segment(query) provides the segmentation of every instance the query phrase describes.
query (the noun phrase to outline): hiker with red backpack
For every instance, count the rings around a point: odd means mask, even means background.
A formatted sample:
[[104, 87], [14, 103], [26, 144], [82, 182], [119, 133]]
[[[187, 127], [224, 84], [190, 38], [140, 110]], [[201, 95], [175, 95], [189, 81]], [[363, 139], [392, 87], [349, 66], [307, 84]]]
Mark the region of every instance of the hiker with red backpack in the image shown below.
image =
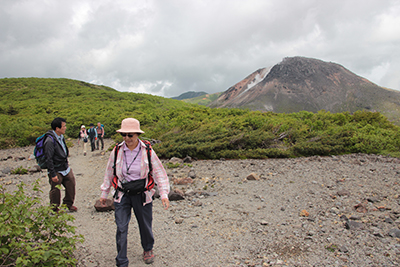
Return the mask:
[[100, 200], [101, 204], [105, 205], [110, 189], [114, 188], [115, 221], [117, 226], [116, 240], [117, 244], [117, 253], [116, 262], [117, 266], [128, 266], [129, 262], [127, 255], [127, 245], [128, 227], [132, 212], [132, 207], [136, 217], [140, 231], [141, 243], [143, 250], [143, 260], [148, 264], [154, 261], [153, 247], [154, 243], [154, 238], [152, 230], [152, 206], [153, 196], [155, 192], [154, 184], [157, 184], [162, 202], [163, 208], [169, 209], [169, 201], [168, 197], [170, 186], [167, 174], [161, 162], [151, 147], [149, 142], [144, 140], [139, 139], [140, 134], [144, 133], [140, 128], [140, 122], [133, 118], [127, 118], [122, 120], [121, 127], [117, 132], [123, 136], [124, 141], [116, 145], [110, 155], [107, 166], [103, 183], [101, 187], [102, 194]]

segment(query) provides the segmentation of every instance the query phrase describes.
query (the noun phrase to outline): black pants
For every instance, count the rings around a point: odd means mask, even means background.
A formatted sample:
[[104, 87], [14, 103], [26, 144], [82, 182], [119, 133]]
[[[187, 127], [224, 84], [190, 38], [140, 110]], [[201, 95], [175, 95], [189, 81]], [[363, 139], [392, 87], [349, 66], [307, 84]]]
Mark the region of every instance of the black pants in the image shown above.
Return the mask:
[[102, 151], [104, 147], [104, 143], [103, 138], [104, 137], [98, 136], [98, 138], [96, 142], [96, 147], [98, 151], [99, 149], [99, 140], [101, 143], [101, 149]]
[[142, 247], [144, 251], [149, 251], [153, 249], [154, 242], [154, 238], [152, 230], [152, 203], [148, 203], [143, 207], [142, 194], [132, 195], [134, 196], [123, 195], [120, 203], [114, 201], [115, 209], [115, 220], [117, 227], [116, 239], [117, 245], [117, 251], [118, 253], [116, 259], [117, 266], [128, 266], [129, 262], [127, 255], [128, 228], [132, 213], [132, 209], [137, 220]]
[[95, 138], [90, 138], [91, 146], [91, 151], [93, 152], [95, 149], [96, 148], [95, 143]]

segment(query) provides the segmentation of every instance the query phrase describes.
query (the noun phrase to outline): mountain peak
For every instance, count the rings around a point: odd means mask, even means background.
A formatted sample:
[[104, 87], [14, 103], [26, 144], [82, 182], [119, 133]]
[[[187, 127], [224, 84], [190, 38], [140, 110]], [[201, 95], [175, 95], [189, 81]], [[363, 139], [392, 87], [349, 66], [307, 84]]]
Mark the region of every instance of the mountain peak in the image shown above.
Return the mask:
[[400, 92], [386, 89], [375, 84], [353, 73], [337, 63], [327, 62], [317, 59], [298, 56], [294, 57], [287, 57], [271, 68], [260, 68], [221, 94], [217, 100], [210, 104], [211, 107], [225, 107], [246, 108], [252, 110], [269, 111], [286, 113], [291, 112], [297, 112], [302, 110], [316, 112], [323, 109], [332, 112], [352, 112], [363, 109], [383, 111], [388, 104], [387, 101], [399, 108], [400, 98]]

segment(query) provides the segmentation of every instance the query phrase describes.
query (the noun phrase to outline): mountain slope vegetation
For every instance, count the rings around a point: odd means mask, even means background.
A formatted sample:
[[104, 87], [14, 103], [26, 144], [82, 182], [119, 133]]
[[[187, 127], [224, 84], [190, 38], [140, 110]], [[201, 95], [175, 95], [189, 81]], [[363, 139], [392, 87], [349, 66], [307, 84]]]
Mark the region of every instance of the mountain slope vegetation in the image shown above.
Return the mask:
[[180, 100], [188, 99], [202, 96], [208, 94], [205, 92], [201, 92], [189, 91], [187, 92], [186, 92], [176, 97], [171, 97], [171, 99]]
[[331, 155], [351, 153], [366, 153], [399, 155], [400, 145], [399, 128], [378, 112], [358, 111], [353, 114], [347, 113], [332, 113], [321, 110], [315, 113], [304, 111], [289, 114], [222, 108], [211, 108], [156, 96], [124, 92], [119, 92], [111, 88], [68, 79], [21, 78], [0, 79], [0, 148], [32, 145], [37, 137], [50, 128], [50, 122], [57, 116], [66, 118], [68, 127], [66, 133], [67, 137], [76, 138], [81, 125], [100, 122], [105, 125], [106, 137], [111, 137], [118, 141], [123, 140], [115, 132], [120, 126], [121, 120], [127, 117], [134, 117], [140, 120], [142, 129], [146, 132], [140, 137], [162, 141], [154, 146], [159, 156], [163, 158], [191, 156], [200, 159], [293, 157], [319, 155]]

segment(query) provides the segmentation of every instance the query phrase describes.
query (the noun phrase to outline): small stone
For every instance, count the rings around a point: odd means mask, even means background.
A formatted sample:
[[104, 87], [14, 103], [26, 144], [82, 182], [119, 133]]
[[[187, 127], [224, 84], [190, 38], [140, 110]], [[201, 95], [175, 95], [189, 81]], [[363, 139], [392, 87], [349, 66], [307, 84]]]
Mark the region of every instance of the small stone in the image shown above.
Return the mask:
[[194, 179], [196, 178], [196, 172], [194, 170], [190, 170], [188, 174], [188, 177]]
[[305, 211], [307, 210], [304, 210], [300, 211], [300, 212], [299, 216], [304, 217], [308, 217], [309, 216], [309, 212]]
[[355, 215], [351, 215], [349, 219], [352, 220], [360, 220], [361, 218], [359, 216]]
[[184, 163], [192, 163], [193, 161], [193, 160], [190, 156], [186, 156], [183, 160]]
[[183, 218], [176, 218], [175, 220], [175, 224], [182, 224], [184, 220]]
[[389, 236], [393, 237], [400, 238], [400, 230], [396, 228], [392, 229], [388, 232]]
[[197, 201], [193, 203], [193, 205], [198, 207], [202, 206], [202, 202], [198, 200]]
[[341, 190], [337, 192], [337, 195], [340, 196], [349, 196], [350, 194], [351, 193], [347, 190]]
[[357, 212], [364, 213], [366, 213], [368, 211], [366, 207], [366, 204], [364, 203], [360, 203], [354, 206]]
[[373, 203], [379, 202], [379, 200], [375, 197], [370, 197], [366, 199], [368, 200], [366, 201]]
[[346, 221], [345, 224], [346, 229], [351, 230], [359, 229], [363, 227], [363, 224], [358, 222], [352, 221]]
[[394, 223], [392, 219], [388, 217], [387, 218], [386, 217], [384, 221], [387, 223], [393, 224]]
[[245, 178], [250, 181], [251, 180], [259, 180], [260, 178], [258, 174], [254, 173], [251, 173]]
[[192, 189], [190, 189], [185, 192], [185, 196], [191, 197], [195, 195], [197, 193]]

